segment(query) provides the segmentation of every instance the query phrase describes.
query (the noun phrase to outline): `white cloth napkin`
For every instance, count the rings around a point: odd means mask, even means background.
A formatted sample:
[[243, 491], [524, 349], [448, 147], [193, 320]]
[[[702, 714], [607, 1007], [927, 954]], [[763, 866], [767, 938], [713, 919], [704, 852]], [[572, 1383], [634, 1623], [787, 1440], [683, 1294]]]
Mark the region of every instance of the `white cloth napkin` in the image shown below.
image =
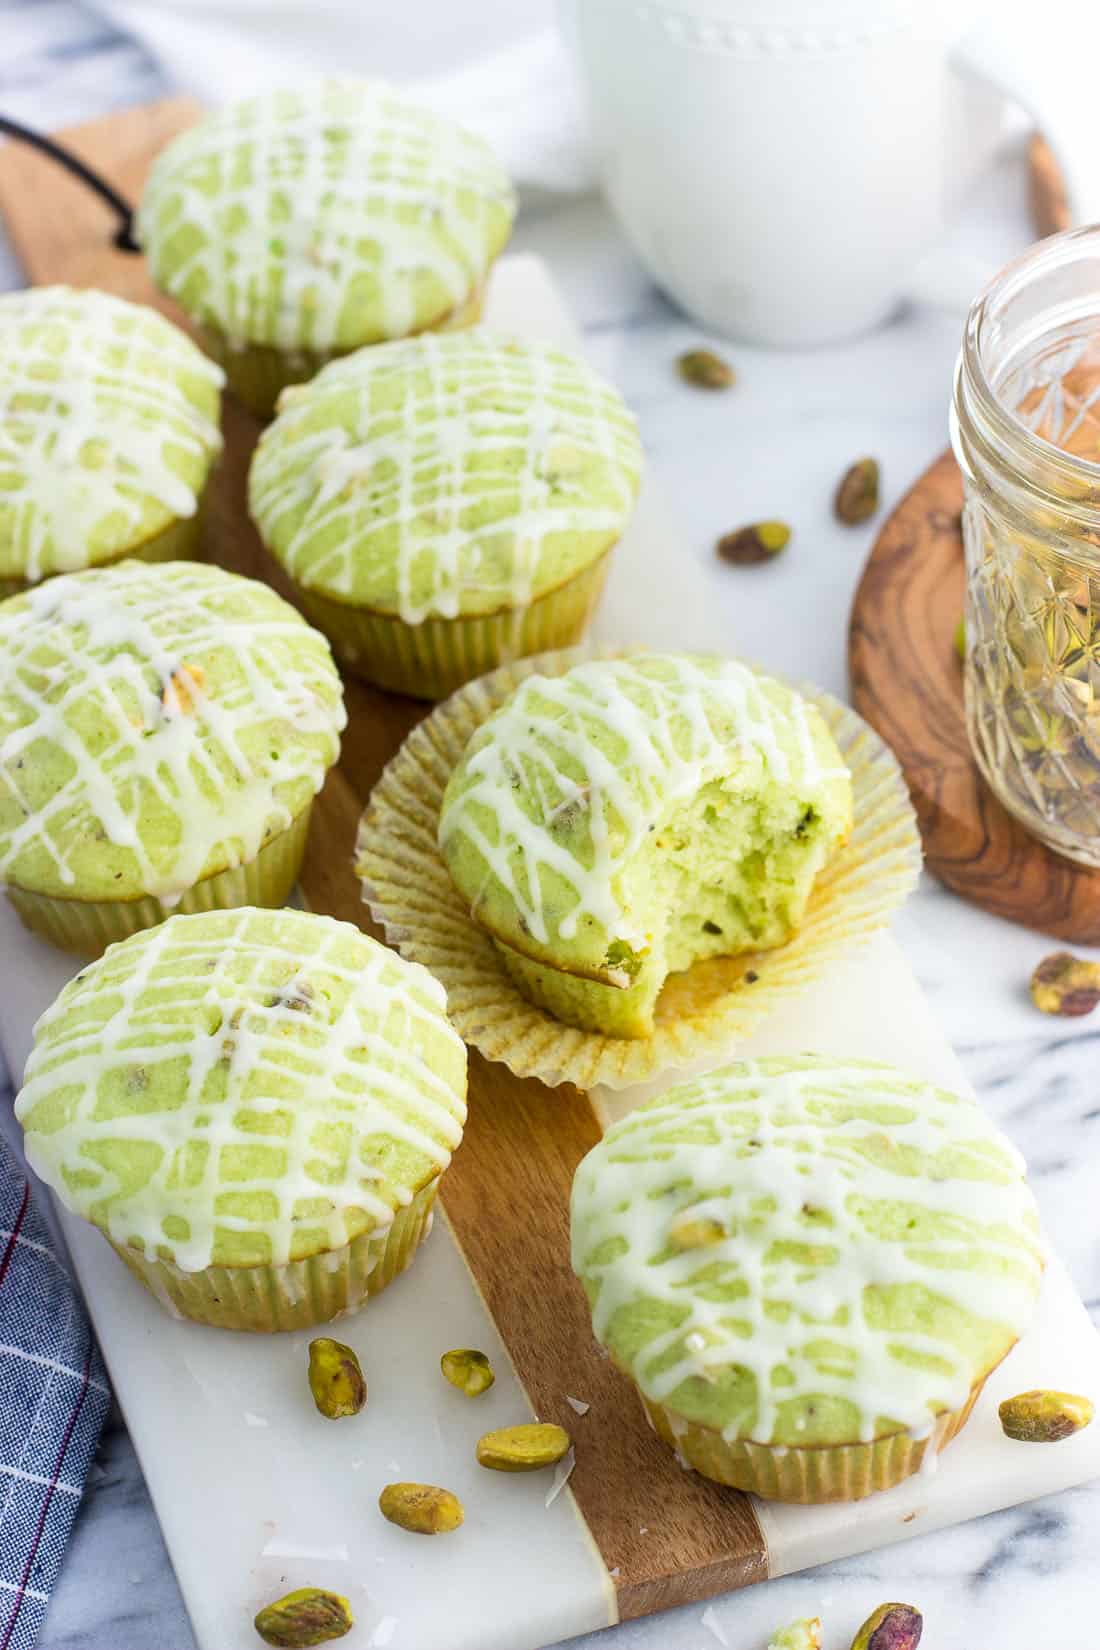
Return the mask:
[[341, 72], [415, 84], [417, 99], [479, 131], [493, 146], [521, 190], [578, 192], [595, 186], [595, 167], [576, 76], [546, 0], [381, 0], [193, 0], [89, 0], [92, 7], [144, 44], [174, 84], [215, 105], [298, 78]]

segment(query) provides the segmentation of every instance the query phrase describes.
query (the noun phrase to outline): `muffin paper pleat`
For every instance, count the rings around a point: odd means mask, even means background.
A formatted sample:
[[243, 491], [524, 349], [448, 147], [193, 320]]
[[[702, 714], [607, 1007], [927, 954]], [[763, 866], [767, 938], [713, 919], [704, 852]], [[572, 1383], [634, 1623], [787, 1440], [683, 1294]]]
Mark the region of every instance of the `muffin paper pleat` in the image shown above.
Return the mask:
[[311, 622], [330, 639], [335, 654], [348, 670], [390, 690], [426, 699], [441, 699], [465, 683], [507, 662], [580, 641], [586, 629], [606, 582], [609, 552], [556, 588], [524, 606], [487, 615], [428, 619], [411, 626], [397, 617], [339, 603], [297, 586], [301, 604]]
[[[205, 524], [209, 487], [209, 479], [199, 495], [197, 509], [192, 516], [175, 520], [142, 543], [129, 546], [108, 557], [89, 562], [87, 566], [106, 567], [128, 559], [157, 563], [184, 560], [205, 560]], [[19, 578], [0, 578], [0, 600], [19, 593], [30, 587], [27, 581]]]
[[312, 1327], [359, 1308], [405, 1270], [422, 1240], [429, 1234], [438, 1181], [435, 1176], [384, 1229], [364, 1233], [341, 1248], [281, 1266], [213, 1266], [190, 1274], [169, 1262], [149, 1258], [133, 1248], [111, 1242], [128, 1268], [171, 1315], [220, 1328], [265, 1333]]
[[26, 927], [59, 948], [89, 958], [98, 956], [110, 945], [144, 929], [155, 926], [172, 914], [253, 906], [275, 908], [284, 905], [296, 881], [305, 851], [312, 803], [298, 814], [289, 826], [266, 843], [251, 861], [200, 880], [175, 905], [167, 909], [155, 896], [131, 901], [88, 901], [62, 899], [8, 885], [7, 896]]
[[[239, 401], [260, 420], [267, 421], [274, 416], [279, 396], [289, 386], [309, 381], [329, 362], [351, 351], [316, 351], [305, 349], [285, 351], [266, 345], [235, 346], [211, 326], [202, 328], [202, 342], [207, 352], [224, 370], [229, 388]], [[466, 302], [426, 331], [456, 331], [475, 325], [480, 318], [484, 291], [483, 286], [474, 291]]]
[[356, 859], [365, 901], [388, 939], [402, 954], [427, 966], [447, 989], [450, 1019], [465, 1040], [488, 1058], [505, 1062], [519, 1076], [588, 1089], [600, 1084], [621, 1088], [648, 1081], [664, 1071], [699, 1067], [726, 1058], [757, 1025], [884, 927], [916, 883], [922, 861], [919, 834], [905, 782], [892, 752], [853, 710], [814, 687], [799, 690], [820, 710], [852, 774], [855, 824], [850, 838], [819, 875], [801, 928], [785, 945], [768, 952], [702, 962], [667, 981], [657, 1006], [657, 1028], [649, 1039], [621, 1039], [569, 1028], [529, 1002], [513, 984], [490, 936], [475, 925], [445, 866], [436, 837], [445, 784], [474, 732], [531, 673], [560, 674], [585, 657], [614, 657], [624, 649], [555, 652], [506, 666], [456, 692], [414, 729], [376, 784], [360, 825]]
[[984, 1383], [976, 1384], [961, 1410], [941, 1413], [927, 1438], [915, 1439], [903, 1430], [872, 1442], [807, 1448], [767, 1446], [747, 1440], [725, 1441], [719, 1432], [688, 1421], [664, 1407], [643, 1398], [645, 1412], [658, 1435], [676, 1451], [682, 1462], [710, 1479], [770, 1500], [807, 1504], [854, 1501], [897, 1484], [919, 1471], [929, 1450], [934, 1459], [963, 1428]]

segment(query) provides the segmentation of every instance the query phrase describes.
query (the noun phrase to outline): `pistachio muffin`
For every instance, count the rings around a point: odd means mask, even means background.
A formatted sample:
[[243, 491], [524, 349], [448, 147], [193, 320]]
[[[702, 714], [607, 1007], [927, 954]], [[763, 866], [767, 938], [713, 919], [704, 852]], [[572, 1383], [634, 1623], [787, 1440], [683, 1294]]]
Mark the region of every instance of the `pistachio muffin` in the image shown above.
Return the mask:
[[514, 982], [527, 997], [565, 1023], [616, 1038], [652, 1035], [655, 1006], [666, 977], [702, 959], [763, 951], [785, 943], [802, 919], [816, 877], [847, 837], [853, 820], [851, 776], [819, 711], [790, 688], [733, 660], [640, 652], [626, 657], [584, 661], [556, 678], [533, 674], [476, 731], [447, 785], [440, 814], [439, 845], [448, 870], [473, 919], [491, 935]]
[[508, 239], [515, 211], [515, 193], [483, 140], [378, 84], [332, 79], [246, 99], [209, 115], [166, 147], [153, 166], [138, 214], [138, 233], [155, 280], [197, 323], [212, 354], [225, 366], [233, 392], [259, 416], [269, 417], [282, 387], [309, 379], [325, 361], [359, 347], [428, 330], [466, 326], [477, 318], [489, 269]]
[[806, 1056], [741, 1062], [674, 1088], [617, 1122], [577, 1168], [572, 1197], [572, 1261], [591, 1302], [595, 1336], [637, 1386], [654, 1427], [688, 1464], [712, 1479], [774, 1499], [801, 1502], [848, 1501], [902, 1481], [960, 1431], [985, 1380], [1031, 1322], [1040, 1285], [1044, 1251], [1021, 1157], [974, 1102], [882, 1064]]
[[202, 504], [207, 483], [222, 446], [219, 422], [222, 373], [181, 331], [152, 310], [97, 291], [54, 286], [0, 295], [0, 598], [53, 575], [105, 564], [130, 556], [158, 562], [200, 554]]
[[348, 668], [385, 687], [426, 698], [439, 698], [500, 663], [580, 639], [604, 583], [607, 557], [630, 517], [641, 476], [641, 452], [634, 419], [616, 391], [580, 360], [552, 347], [479, 329], [447, 336], [430, 334], [359, 352], [325, 368], [310, 384], [289, 390], [280, 399], [280, 412], [257, 446], [250, 473], [250, 507], [265, 543], [296, 584], [303, 605]]
[[57, 578], [0, 603], [0, 879], [25, 924], [63, 948], [88, 956], [179, 909], [282, 904], [293, 885], [303, 853], [312, 802], [337, 754], [345, 716], [339, 679], [326, 641], [268, 587], [214, 567], [184, 562], [154, 566], [128, 561]]
[[246, 909], [175, 916], [112, 947], [71, 981], [39, 1022], [17, 1110], [31, 1164], [68, 1208], [100, 1229], [133, 1273], [175, 1314], [218, 1327], [262, 1331], [307, 1327], [360, 1305], [406, 1267], [429, 1226], [438, 1182], [461, 1138], [465, 1118], [466, 1053], [445, 1015], [445, 994], [434, 978], [345, 923], [299, 911]]

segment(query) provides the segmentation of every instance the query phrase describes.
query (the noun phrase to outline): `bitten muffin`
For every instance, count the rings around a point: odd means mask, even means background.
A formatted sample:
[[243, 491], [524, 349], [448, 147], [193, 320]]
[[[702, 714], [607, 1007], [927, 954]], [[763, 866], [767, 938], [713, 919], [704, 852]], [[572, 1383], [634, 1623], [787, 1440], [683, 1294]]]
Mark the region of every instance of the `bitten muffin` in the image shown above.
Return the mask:
[[214, 1326], [263, 1332], [310, 1326], [361, 1304], [407, 1266], [429, 1226], [438, 1182], [463, 1134], [466, 1084], [466, 1049], [445, 1018], [445, 994], [434, 978], [345, 923], [299, 911], [240, 910], [176, 916], [111, 948], [67, 985], [39, 1022], [17, 1108], [31, 1165], [73, 1211], [100, 1229], [132, 1271], [171, 1312]]
[[465, 326], [477, 318], [489, 269], [509, 237], [516, 203], [509, 181], [487, 145], [476, 136], [377, 84], [334, 79], [251, 98], [214, 112], [169, 144], [152, 167], [138, 216], [138, 235], [158, 286], [177, 300], [200, 327], [210, 352], [224, 364], [234, 393], [261, 417], [269, 417], [282, 387], [309, 379], [327, 360], [365, 345], [429, 330]]
[[219, 423], [222, 372], [177, 328], [150, 309], [101, 292], [56, 286], [0, 295], [0, 596], [7, 596], [50, 576], [135, 556], [152, 562], [201, 554], [201, 511], [206, 485], [222, 445]]
[[476, 329], [459, 335], [429, 335], [359, 352], [326, 368], [308, 385], [290, 390], [280, 399], [280, 414], [258, 445], [250, 474], [250, 507], [266, 544], [295, 582], [305, 608], [348, 668], [389, 689], [437, 699], [502, 662], [579, 639], [602, 589], [609, 552], [629, 520], [640, 480], [641, 452], [634, 419], [617, 393], [580, 360], [549, 346]]
[[490, 933], [512, 978], [523, 994], [567, 1024], [617, 1037], [651, 1036], [657, 1000], [666, 977], [704, 958], [762, 951], [783, 944], [801, 922], [816, 877], [849, 833], [853, 819], [850, 775], [820, 712], [788, 687], [732, 660], [676, 655], [640, 654], [580, 663], [559, 677], [532, 676], [477, 730], [447, 785], [440, 817], [439, 848], [474, 921]]
[[0, 604], [0, 879], [25, 924], [64, 949], [95, 956], [109, 943], [162, 920], [168, 912], [249, 904], [282, 905], [293, 885], [304, 849], [312, 801], [337, 755], [345, 719], [341, 685], [326, 641], [268, 587], [210, 566], [181, 562], [154, 567], [131, 561], [57, 578]]
[[572, 1197], [572, 1262], [590, 1298], [596, 1337], [638, 1388], [653, 1426], [687, 1464], [714, 1480], [773, 1499], [801, 1502], [850, 1501], [903, 1480], [960, 1431], [984, 1382], [1032, 1320], [1044, 1263], [1037, 1212], [1020, 1156], [974, 1102], [877, 1063], [809, 1056], [741, 1062], [670, 1090], [614, 1125], [577, 1168]]

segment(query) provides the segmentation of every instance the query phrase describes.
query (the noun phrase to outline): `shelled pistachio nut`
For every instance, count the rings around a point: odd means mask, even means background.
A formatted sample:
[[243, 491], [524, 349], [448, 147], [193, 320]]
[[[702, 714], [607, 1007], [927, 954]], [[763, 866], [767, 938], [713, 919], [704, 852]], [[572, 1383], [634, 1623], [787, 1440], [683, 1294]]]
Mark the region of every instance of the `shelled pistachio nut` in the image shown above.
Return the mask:
[[720, 558], [733, 565], [755, 565], [771, 561], [784, 550], [791, 538], [791, 528], [785, 523], [777, 519], [749, 524], [726, 534], [718, 540], [716, 550]]
[[1094, 1403], [1086, 1397], [1058, 1391], [1036, 1389], [1005, 1399], [999, 1406], [999, 1416], [1002, 1428], [1006, 1435], [1016, 1441], [1039, 1443], [1058, 1442], [1087, 1427], [1094, 1418]]
[[469, 1397], [477, 1397], [494, 1385], [495, 1376], [488, 1357], [482, 1352], [474, 1349], [454, 1349], [443, 1354], [440, 1361], [442, 1373], [448, 1382]]
[[821, 1650], [822, 1640], [822, 1625], [819, 1617], [800, 1619], [777, 1631], [769, 1641], [768, 1650]]
[[303, 1650], [345, 1636], [355, 1623], [348, 1600], [339, 1595], [320, 1588], [306, 1587], [289, 1593], [260, 1610], [254, 1619], [255, 1630], [267, 1644], [287, 1650]]
[[878, 462], [874, 458], [864, 457], [853, 463], [845, 472], [837, 486], [834, 498], [834, 513], [839, 521], [847, 525], [859, 524], [869, 519], [878, 510], [880, 474]]
[[862, 1625], [852, 1643], [851, 1650], [916, 1650], [922, 1636], [923, 1622], [922, 1614], [911, 1605], [893, 1602], [880, 1605]]
[[1059, 952], [1046, 957], [1038, 964], [1031, 977], [1030, 994], [1034, 1005], [1046, 1014], [1068, 1017], [1078, 1017], [1091, 1013], [1100, 1001], [1100, 964], [1078, 958], [1067, 952]]
[[571, 1441], [564, 1428], [552, 1423], [531, 1423], [496, 1430], [485, 1434], [478, 1442], [475, 1454], [480, 1465], [497, 1471], [520, 1472], [540, 1470], [554, 1465], [568, 1453]]
[[678, 357], [677, 365], [681, 377], [692, 386], [711, 390], [721, 390], [729, 388], [735, 381], [735, 371], [720, 355], [708, 349], [700, 348], [685, 352]]
[[451, 1492], [441, 1487], [409, 1482], [388, 1484], [379, 1495], [379, 1509], [388, 1521], [412, 1533], [431, 1535], [450, 1532], [458, 1528], [464, 1521], [464, 1511], [461, 1501]]
[[321, 1414], [330, 1419], [344, 1418], [359, 1413], [367, 1401], [367, 1387], [357, 1355], [351, 1347], [327, 1337], [319, 1337], [310, 1342], [308, 1380], [316, 1407]]

